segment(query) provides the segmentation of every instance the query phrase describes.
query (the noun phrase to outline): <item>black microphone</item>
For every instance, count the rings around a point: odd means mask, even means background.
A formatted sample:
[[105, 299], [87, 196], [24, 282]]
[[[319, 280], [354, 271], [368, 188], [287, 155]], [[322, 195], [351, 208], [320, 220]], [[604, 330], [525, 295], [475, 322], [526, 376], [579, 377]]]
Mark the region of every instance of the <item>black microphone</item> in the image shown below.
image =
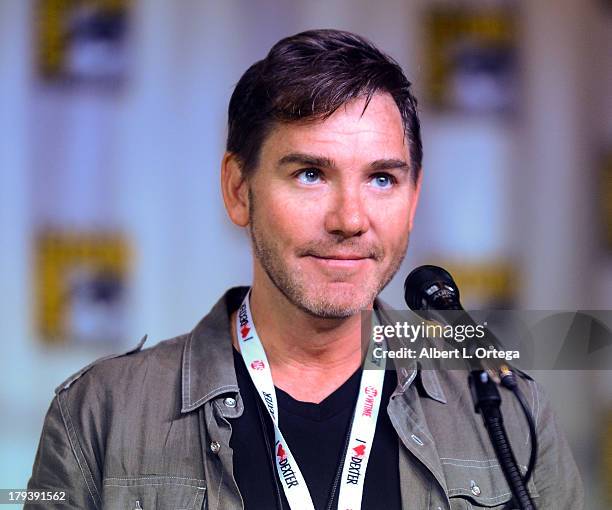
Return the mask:
[[[409, 308], [414, 311], [426, 311], [464, 310], [460, 302], [460, 295], [458, 287], [450, 274], [444, 269], [440, 267], [432, 265], [423, 265], [415, 269], [407, 276], [404, 286], [404, 294], [405, 300]], [[442, 320], [447, 323], [447, 318]]]
[[[404, 286], [404, 296], [408, 307], [426, 320], [432, 320], [453, 326], [462, 325], [476, 327], [477, 325], [470, 315], [466, 312], [461, 304], [459, 288], [448, 271], [435, 265], [424, 265], [416, 268], [407, 276]], [[475, 356], [475, 352], [478, 347], [495, 347], [500, 344], [490, 331], [485, 330], [486, 336], [478, 343], [475, 338], [469, 340], [465, 347], [469, 356], [464, 359], [473, 370], [483, 369], [483, 362]], [[492, 369], [498, 363], [486, 363], [486, 369]], [[496, 375], [497, 370], [494, 370], [492, 375]]]

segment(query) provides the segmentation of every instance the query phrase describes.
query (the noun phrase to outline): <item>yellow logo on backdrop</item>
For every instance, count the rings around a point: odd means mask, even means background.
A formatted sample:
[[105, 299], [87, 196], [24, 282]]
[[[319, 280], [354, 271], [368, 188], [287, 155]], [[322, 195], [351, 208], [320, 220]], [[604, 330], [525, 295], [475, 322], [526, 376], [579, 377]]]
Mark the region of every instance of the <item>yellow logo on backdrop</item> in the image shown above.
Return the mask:
[[93, 315], [100, 316], [96, 311], [96, 303], [101, 303], [104, 310], [114, 310], [123, 293], [126, 283], [129, 269], [130, 253], [128, 242], [122, 234], [110, 232], [80, 232], [45, 230], [38, 234], [35, 245], [35, 281], [36, 317], [37, 331], [43, 340], [50, 344], [59, 344], [70, 340], [78, 331], [79, 318], [90, 317], [89, 324]]

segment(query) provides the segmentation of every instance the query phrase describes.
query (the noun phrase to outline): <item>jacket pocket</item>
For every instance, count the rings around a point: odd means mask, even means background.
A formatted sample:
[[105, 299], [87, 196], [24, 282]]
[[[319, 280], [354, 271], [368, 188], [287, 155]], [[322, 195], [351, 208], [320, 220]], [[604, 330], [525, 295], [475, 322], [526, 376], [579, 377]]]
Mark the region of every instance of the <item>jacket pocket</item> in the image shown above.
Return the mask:
[[154, 475], [145, 475], [137, 477], [108, 477], [103, 480], [103, 509], [116, 510], [150, 510], [157, 509], [180, 510], [199, 510], [205, 508], [206, 485], [204, 480], [181, 477]]
[[[514, 508], [510, 503], [512, 495], [497, 459], [485, 460], [451, 459], [441, 459], [446, 478], [451, 510], [465, 510], [481, 508], [500, 510], [510, 510]], [[527, 486], [532, 498], [537, 498], [538, 494], [532, 479]]]

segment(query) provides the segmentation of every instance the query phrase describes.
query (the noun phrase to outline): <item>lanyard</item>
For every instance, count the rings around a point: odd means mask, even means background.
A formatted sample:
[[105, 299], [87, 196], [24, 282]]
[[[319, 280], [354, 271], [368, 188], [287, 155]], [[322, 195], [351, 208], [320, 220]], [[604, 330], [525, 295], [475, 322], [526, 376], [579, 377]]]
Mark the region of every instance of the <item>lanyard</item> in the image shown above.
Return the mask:
[[[314, 510], [313, 502], [302, 474], [293, 455], [278, 426], [278, 409], [275, 388], [265, 351], [257, 333], [251, 316], [249, 291], [240, 307], [236, 319], [236, 329], [242, 357], [258, 393], [273, 421], [275, 438], [274, 454], [277, 471], [286, 497], [291, 509]], [[364, 480], [376, 428], [377, 418], [381, 401], [385, 370], [385, 359], [379, 360], [372, 356], [373, 343], [371, 341], [362, 372], [358, 398], [352, 421], [347, 450], [345, 454], [341, 478], [338, 505], [338, 510], [356, 510], [361, 508]]]

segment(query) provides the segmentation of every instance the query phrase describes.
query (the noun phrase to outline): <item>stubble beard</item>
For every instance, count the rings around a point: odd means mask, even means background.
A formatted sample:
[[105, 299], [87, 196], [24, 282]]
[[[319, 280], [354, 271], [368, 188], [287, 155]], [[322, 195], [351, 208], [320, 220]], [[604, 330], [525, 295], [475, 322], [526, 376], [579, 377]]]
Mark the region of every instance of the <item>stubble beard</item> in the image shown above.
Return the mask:
[[[380, 275], [377, 282], [364, 292], [357, 295], [351, 294], [354, 299], [351, 304], [343, 304], [335, 301], [323, 293], [309, 293], [304, 281], [296, 271], [292, 271], [288, 268], [273, 239], [269, 239], [259, 227], [252, 191], [249, 188], [249, 213], [250, 223], [249, 228], [254, 254], [270, 280], [289, 302], [306, 313], [317, 318], [340, 319], [352, 316], [371, 305], [380, 292], [386, 287], [398, 271], [405, 256], [408, 243], [408, 235], [402, 250], [393, 256], [391, 262]], [[376, 256], [383, 260], [385, 254], [380, 251], [376, 251]]]

